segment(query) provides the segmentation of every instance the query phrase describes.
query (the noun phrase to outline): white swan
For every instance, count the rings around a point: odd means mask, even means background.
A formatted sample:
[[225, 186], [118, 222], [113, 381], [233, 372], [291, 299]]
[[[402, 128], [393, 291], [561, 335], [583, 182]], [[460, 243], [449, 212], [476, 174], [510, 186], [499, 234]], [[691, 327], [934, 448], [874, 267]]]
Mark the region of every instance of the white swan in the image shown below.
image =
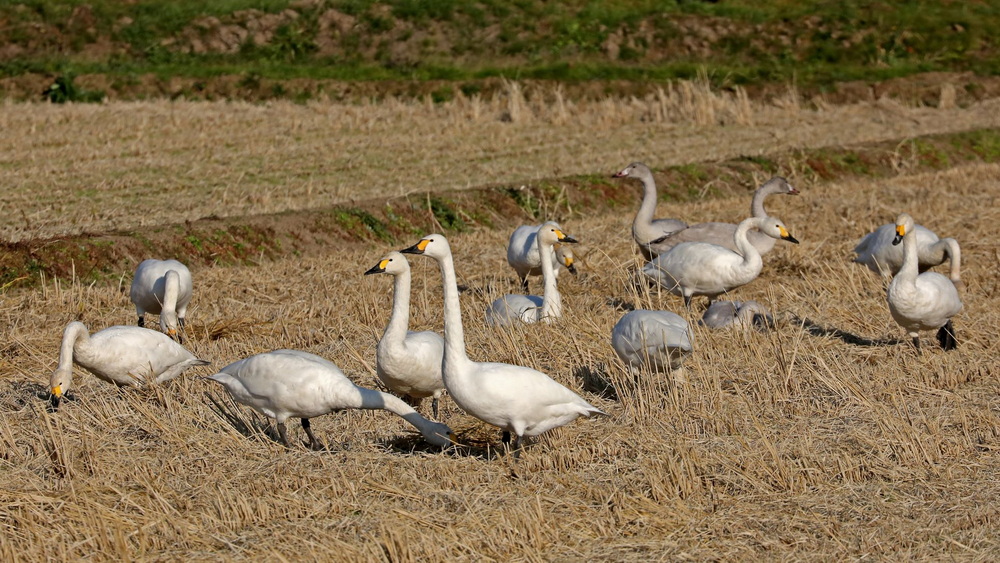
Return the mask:
[[425, 419], [399, 398], [390, 394], [358, 386], [351, 382], [334, 363], [308, 352], [284, 349], [255, 355], [233, 363], [208, 378], [223, 385], [235, 401], [252, 408], [263, 415], [276, 420], [279, 434], [285, 445], [289, 445], [285, 423], [289, 417], [299, 417], [313, 449], [319, 449], [321, 445], [312, 432], [309, 419], [343, 409], [383, 409], [398, 415], [418, 429], [427, 442], [442, 447], [449, 445], [451, 431], [446, 425]]
[[[735, 251], [734, 235], [737, 228], [736, 224], [720, 222], [708, 222], [689, 226], [650, 244], [650, 248], [655, 255], [663, 254], [676, 245], [685, 242], [705, 242], [718, 245]], [[755, 191], [751, 204], [751, 217], [768, 217], [763, 203], [767, 197], [773, 194], [799, 195], [798, 191], [783, 177], [775, 176], [763, 184]], [[748, 239], [761, 255], [771, 252], [777, 240], [757, 231], [749, 231]]]
[[671, 312], [654, 310], [635, 310], [625, 314], [612, 329], [611, 342], [612, 346], [622, 361], [632, 368], [647, 366], [653, 371], [665, 372], [669, 369], [679, 369], [684, 358], [693, 351], [688, 323], [680, 316]]
[[743, 302], [722, 300], [711, 303], [704, 313], [699, 323], [712, 329], [733, 326], [737, 326], [745, 328], [752, 326], [761, 329], [766, 329], [774, 326], [774, 320], [765, 307], [756, 301], [747, 301]]
[[919, 331], [938, 329], [938, 341], [945, 350], [957, 348], [957, 341], [951, 319], [962, 310], [963, 305], [955, 285], [947, 277], [935, 272], [918, 273], [918, 255], [916, 229], [912, 217], [902, 212], [896, 219], [895, 227], [896, 233], [892, 244], [897, 245], [902, 241], [903, 249], [903, 260], [901, 268], [888, 286], [887, 299], [892, 316], [897, 323], [904, 328], [912, 339], [915, 347], [919, 352]]
[[432, 396], [432, 410], [434, 418], [438, 418], [438, 402], [444, 390], [442, 374], [442, 364], [444, 348], [443, 338], [434, 331], [413, 332], [408, 330], [411, 271], [406, 257], [397, 252], [390, 252], [373, 267], [366, 271], [365, 275], [384, 273], [394, 276], [394, 298], [390, 319], [378, 344], [376, 358], [376, 372], [381, 382], [390, 390], [404, 395], [411, 399], [410, 404]]
[[[861, 239], [853, 250], [857, 255], [853, 262], [865, 265], [873, 272], [888, 278], [900, 271], [903, 261], [903, 247], [892, 244], [896, 234], [896, 225], [889, 223], [881, 226]], [[950, 259], [950, 280], [957, 285], [961, 284], [960, 272], [961, 266], [961, 254], [958, 242], [953, 238], [940, 239], [934, 232], [920, 225], [914, 225], [913, 230], [915, 235], [918, 258], [918, 268], [921, 273]]]
[[53, 408], [58, 408], [61, 398], [71, 387], [73, 375], [72, 366], [74, 362], [100, 379], [122, 386], [137, 386], [149, 381], [160, 383], [176, 377], [189, 368], [210, 363], [197, 357], [163, 333], [139, 327], [127, 326], [113, 326], [90, 335], [84, 323], [75, 321], [67, 324], [64, 330], [58, 364], [50, 379], [51, 400]]
[[581, 415], [605, 414], [547, 375], [531, 368], [501, 363], [471, 362], [466, 353], [456, 276], [449, 243], [443, 235], [433, 234], [425, 237], [415, 245], [401, 251], [405, 253], [420, 254], [433, 258], [438, 262], [443, 278], [445, 348], [443, 366], [444, 382], [450, 396], [459, 407], [476, 418], [517, 435], [515, 448], [520, 447], [523, 437], [535, 436], [557, 427], [567, 424]]
[[685, 228], [687, 224], [682, 221], [674, 219], [652, 219], [657, 203], [657, 197], [655, 181], [651, 171], [644, 163], [634, 162], [611, 177], [616, 178], [635, 178], [641, 181], [644, 189], [642, 201], [633, 222], [632, 231], [633, 237], [645, 259], [651, 261], [657, 254], [649, 247], [653, 243], [672, 233]]
[[548, 323], [561, 316], [561, 297], [558, 291], [554, 265], [554, 245], [558, 243], [577, 243], [576, 239], [562, 232], [556, 222], [547, 222], [539, 227], [535, 237], [540, 257], [544, 288], [542, 297], [531, 295], [507, 295], [494, 301], [486, 314], [487, 323], [494, 325], [509, 325], [517, 322], [532, 323], [541, 321]]
[[[542, 276], [541, 259], [537, 241], [537, 232], [543, 225], [521, 225], [510, 236], [507, 248], [507, 262], [516, 272], [521, 282], [523, 291], [528, 292], [528, 276]], [[553, 258], [554, 274], [558, 278], [561, 266], [569, 270], [571, 274], [576, 274], [574, 255], [570, 247], [563, 245], [556, 245]], [[557, 223], [556, 229], [561, 229]]]
[[145, 323], [145, 312], [159, 314], [160, 327], [162, 331], [183, 342], [178, 332], [178, 327], [184, 328], [186, 310], [192, 296], [192, 280], [190, 272], [185, 265], [175, 260], [162, 260], [148, 259], [141, 262], [135, 271], [130, 290], [130, 296], [138, 314], [138, 326], [143, 327]]
[[691, 297], [698, 295], [707, 295], [712, 302], [719, 295], [754, 280], [759, 274], [763, 264], [760, 254], [747, 238], [747, 232], [753, 227], [770, 236], [797, 243], [780, 220], [772, 217], [756, 218], [752, 217], [741, 221], [734, 235], [734, 242], [739, 252], [713, 244], [696, 242], [681, 243], [643, 267], [643, 273], [655, 280], [672, 293], [683, 296], [686, 308], [690, 308]]

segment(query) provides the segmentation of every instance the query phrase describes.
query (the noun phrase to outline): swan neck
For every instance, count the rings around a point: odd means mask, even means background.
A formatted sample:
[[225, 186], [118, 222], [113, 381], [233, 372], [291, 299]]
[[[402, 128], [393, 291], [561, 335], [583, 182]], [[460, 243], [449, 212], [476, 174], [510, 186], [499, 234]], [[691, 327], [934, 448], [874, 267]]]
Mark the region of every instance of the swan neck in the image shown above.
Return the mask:
[[634, 223], [640, 225], [651, 225], [657, 202], [657, 197], [655, 181], [651, 175], [641, 177], [643, 188], [643, 197], [638, 211], [635, 218]]
[[389, 321], [383, 334], [383, 340], [393, 340], [400, 341], [405, 338], [408, 328], [411, 275], [408, 269], [394, 276], [394, 292], [392, 309]]
[[175, 270], [168, 270], [164, 277], [164, 293], [163, 302], [161, 305], [161, 314], [175, 313], [180, 290], [180, 276]]
[[751, 203], [751, 216], [759, 218], [768, 216], [767, 215], [764, 205], [765, 199], [770, 195], [770, 191], [764, 187], [760, 187], [754, 194]]
[[394, 395], [380, 391], [359, 386], [355, 386], [360, 394], [360, 404], [354, 408], [370, 410], [386, 410], [402, 417], [410, 413], [415, 413], [414, 409], [399, 398]]
[[902, 243], [903, 247], [903, 261], [899, 271], [895, 277], [901, 277], [905, 280], [915, 280], [919, 272], [919, 261], [916, 236], [914, 229], [910, 228], [903, 237]]
[[957, 282], [961, 281], [960, 275], [961, 265], [961, 252], [958, 242], [953, 238], [946, 238], [940, 240], [933, 245], [935, 248], [935, 253], [940, 252], [947, 255], [950, 263], [950, 268], [949, 277], [953, 282]]
[[454, 373], [450, 368], [469, 362], [465, 350], [464, 335], [461, 314], [461, 308], [452, 254], [448, 254], [438, 259], [442, 275], [444, 308], [444, 349], [443, 368], [444, 376], [448, 377], [449, 372]]
[[557, 284], [557, 279], [554, 270], [553, 263], [555, 251], [552, 245], [543, 243], [539, 240], [539, 246], [543, 283], [543, 298], [540, 316], [540, 320], [547, 322], [560, 316], [561, 314], [561, 297], [558, 291]]
[[762, 260], [759, 251], [748, 241], [748, 233], [751, 228], [759, 226], [761, 218], [755, 218], [742, 221], [737, 227], [734, 236], [734, 243], [739, 252], [743, 257], [742, 263], [744, 267], [752, 267], [756, 264], [762, 265]]

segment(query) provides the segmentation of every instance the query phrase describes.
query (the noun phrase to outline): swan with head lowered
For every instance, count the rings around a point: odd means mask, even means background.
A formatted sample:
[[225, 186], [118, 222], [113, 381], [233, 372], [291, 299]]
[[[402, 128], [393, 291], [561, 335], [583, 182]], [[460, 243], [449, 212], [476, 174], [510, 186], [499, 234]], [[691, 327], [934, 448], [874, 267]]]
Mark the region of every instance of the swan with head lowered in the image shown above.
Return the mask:
[[887, 300], [893, 319], [906, 330], [919, 353], [919, 331], [938, 329], [937, 339], [944, 350], [957, 349], [957, 340], [951, 319], [962, 310], [963, 304], [954, 283], [946, 277], [936, 272], [919, 273], [919, 258], [917, 244], [917, 233], [912, 216], [902, 212], [895, 221], [895, 234], [892, 244], [903, 246], [903, 261], [900, 269], [887, 288]]
[[[856, 256], [854, 262], [865, 265], [873, 272], [888, 278], [900, 271], [904, 253], [902, 246], [893, 243], [896, 235], [896, 225], [891, 223], [881, 226], [861, 239], [854, 249]], [[961, 262], [961, 254], [958, 242], [953, 238], [940, 239], [934, 232], [920, 225], [914, 225], [913, 230], [916, 241], [918, 271], [922, 273], [933, 267], [941, 264], [946, 260], [950, 260], [950, 270], [949, 277], [954, 284], [958, 286], [962, 284], [960, 276]]]
[[135, 272], [130, 290], [130, 298], [136, 308], [139, 328], [144, 326], [146, 312], [159, 314], [160, 329], [183, 344], [183, 339], [178, 333], [178, 329], [184, 327], [187, 308], [192, 296], [192, 280], [190, 272], [185, 265], [176, 260], [164, 260], [148, 259], [141, 262]]
[[558, 243], [577, 243], [576, 239], [562, 232], [557, 223], [547, 222], [539, 227], [536, 237], [543, 277], [543, 296], [527, 295], [507, 295], [494, 301], [487, 311], [486, 318], [489, 324], [502, 326], [520, 322], [528, 323], [543, 322], [551, 322], [561, 316], [561, 297], [558, 291], [555, 269], [553, 265], [554, 253], [554, 245]]
[[679, 369], [684, 358], [693, 351], [688, 323], [677, 314], [666, 311], [640, 309], [628, 312], [616, 323], [612, 330], [611, 344], [619, 357], [631, 368], [647, 367], [652, 371], [664, 372], [670, 369]]
[[434, 331], [413, 332], [408, 329], [411, 276], [410, 266], [405, 256], [397, 252], [390, 252], [364, 275], [384, 273], [394, 276], [394, 294], [392, 310], [388, 323], [377, 347], [376, 360], [376, 372], [381, 382], [391, 391], [402, 394], [413, 404], [427, 397], [432, 397], [432, 410], [434, 418], [438, 418], [438, 402], [444, 390], [442, 374], [442, 364], [444, 348], [443, 338]]
[[641, 253], [647, 261], [653, 259], [657, 254], [650, 246], [655, 242], [688, 226], [685, 222], [675, 219], [653, 219], [657, 201], [657, 195], [655, 181], [652, 173], [646, 165], [640, 162], [634, 162], [611, 177], [616, 178], [634, 178], [640, 180], [643, 186], [643, 198], [633, 222], [632, 229], [633, 238], [638, 245]]
[[236, 402], [250, 407], [263, 415], [276, 420], [278, 432], [283, 443], [289, 445], [286, 427], [287, 418], [300, 418], [312, 449], [321, 449], [321, 444], [312, 432], [309, 419], [344, 409], [386, 410], [399, 416], [418, 429], [428, 443], [442, 447], [450, 445], [451, 430], [445, 425], [425, 419], [411, 407], [394, 395], [358, 386], [351, 382], [335, 364], [319, 356], [301, 351], [284, 349], [255, 355], [233, 363], [207, 378], [222, 384]]
[[[537, 232], [544, 225], [521, 225], [510, 236], [507, 248], [507, 262], [516, 272], [521, 282], [523, 292], [528, 292], [528, 276], [538, 276], [543, 274], [543, 269], [541, 265], [541, 256], [537, 239]], [[572, 274], [576, 275], [575, 258], [570, 246], [556, 245], [552, 260], [553, 266], [553, 273], [557, 278], [562, 267], [566, 268]], [[561, 229], [558, 224], [554, 224], [557, 229]]]
[[753, 300], [743, 302], [722, 300], [713, 302], [705, 311], [699, 323], [713, 329], [735, 326], [743, 328], [754, 327], [763, 330], [774, 327], [774, 320], [765, 307], [758, 302]]
[[75, 321], [67, 324], [64, 330], [58, 365], [50, 379], [51, 401], [53, 408], [57, 409], [62, 397], [71, 387], [73, 376], [72, 367], [74, 363], [90, 372], [100, 379], [121, 386], [138, 386], [148, 382], [162, 383], [178, 376], [191, 367], [209, 364], [211, 362], [200, 359], [163, 333], [139, 327], [129, 326], [115, 326], [90, 334], [83, 323]]
[[471, 361], [466, 353], [456, 276], [450, 244], [442, 234], [431, 234], [401, 252], [424, 255], [435, 259], [439, 265], [443, 280], [445, 349], [443, 371], [444, 382], [450, 396], [459, 407], [474, 417], [516, 435], [515, 448], [519, 448], [524, 437], [532, 437], [569, 423], [578, 417], [604, 413], [544, 373], [527, 367], [501, 363]]
[[763, 264], [760, 254], [748, 240], [747, 233], [752, 228], [756, 228], [766, 235], [791, 242], [798, 243], [780, 220], [772, 217], [757, 218], [753, 217], [741, 221], [734, 235], [734, 242], [738, 252], [714, 244], [698, 242], [687, 242], [679, 244], [647, 264], [642, 268], [642, 272], [676, 295], [682, 296], [686, 307], [690, 309], [691, 297], [699, 295], [708, 296], [711, 303], [719, 295], [751, 282], [760, 274]]
[[[705, 242], [718, 245], [735, 251], [734, 235], [737, 228], [737, 224], [718, 222], [707, 222], [688, 226], [667, 236], [660, 240], [650, 243], [650, 249], [655, 256], [665, 253], [678, 244], [685, 242]], [[775, 176], [759, 187], [755, 192], [751, 202], [751, 217], [768, 217], [763, 201], [769, 196], [775, 194], [798, 195], [799, 191], [789, 184], [784, 177]], [[771, 251], [776, 243], [776, 239], [758, 231], [750, 231], [747, 236], [748, 240], [758, 251], [762, 255]]]

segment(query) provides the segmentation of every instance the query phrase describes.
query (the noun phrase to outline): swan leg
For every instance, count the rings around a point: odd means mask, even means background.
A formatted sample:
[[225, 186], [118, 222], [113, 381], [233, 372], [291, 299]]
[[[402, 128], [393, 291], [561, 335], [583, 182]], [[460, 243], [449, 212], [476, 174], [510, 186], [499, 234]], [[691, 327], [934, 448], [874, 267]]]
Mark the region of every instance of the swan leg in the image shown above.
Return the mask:
[[182, 328], [182, 330], [185, 326], [185, 318], [183, 317], [179, 317], [178, 320], [180, 328]]
[[528, 288], [529, 284], [527, 276], [523, 276], [525, 277], [521, 277], [521, 284], [523, 292], [526, 294], [528, 293]]
[[523, 436], [519, 435], [516, 438], [514, 445], [514, 458], [515, 460], [519, 459], [520, 454], [522, 449], [522, 442]]
[[506, 430], [505, 429], [502, 433], [501, 438], [501, 442], [506, 445], [510, 445], [511, 436], [510, 432]]
[[287, 433], [286, 426], [284, 422], [277, 422], [277, 428], [281, 441], [285, 447], [289, 447], [290, 449], [290, 444], [287, 437]]
[[137, 326], [141, 328], [145, 326], [144, 315], [139, 315], [141, 316], [138, 316]]
[[301, 421], [302, 427], [307, 435], [309, 439], [309, 448], [315, 451], [319, 451], [323, 449], [323, 446], [315, 436], [311, 428], [311, 421], [307, 418], [302, 418]]
[[939, 329], [937, 336], [938, 341], [942, 348], [947, 351], [957, 349], [958, 343], [954, 328], [950, 319], [946, 324]]
[[439, 401], [437, 397], [433, 397], [432, 400], [432, 411], [434, 419], [436, 420], [438, 419], [439, 407]]
[[691, 295], [685, 294], [684, 293], [683, 297], [685, 308], [690, 311], [691, 307], [691, 302], [692, 298]]
[[914, 346], [917, 353], [920, 355], [921, 351], [919, 343], [919, 336], [913, 336], [912, 338], [912, 342]]

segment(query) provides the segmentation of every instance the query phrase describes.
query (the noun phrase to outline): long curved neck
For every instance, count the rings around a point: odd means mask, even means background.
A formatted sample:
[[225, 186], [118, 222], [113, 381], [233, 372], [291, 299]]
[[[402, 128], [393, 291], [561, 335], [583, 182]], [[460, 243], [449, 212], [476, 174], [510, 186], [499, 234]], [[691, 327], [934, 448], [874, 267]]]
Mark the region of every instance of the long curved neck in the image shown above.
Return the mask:
[[360, 404], [355, 408], [371, 410], [385, 410], [399, 416], [415, 427], [425, 436], [432, 432], [432, 422], [424, 418], [409, 405], [397, 397], [391, 394], [355, 385], [361, 399]]
[[396, 341], [401, 341], [405, 338], [408, 328], [411, 275], [410, 270], [405, 270], [394, 276], [394, 298], [392, 310], [389, 321], [383, 334], [383, 341], [391, 340]]
[[443, 280], [444, 318], [444, 341], [443, 374], [446, 378], [455, 373], [452, 368], [458, 367], [469, 361], [465, 348], [464, 335], [461, 314], [461, 308], [453, 259], [450, 253], [438, 260]]
[[953, 238], [945, 238], [938, 241], [931, 246], [931, 248], [935, 254], [935, 257], [943, 257], [942, 254], [947, 254], [950, 262], [950, 269], [949, 278], [954, 282], [960, 282], [961, 258], [961, 252], [958, 242]]
[[637, 225], [641, 228], [647, 228], [652, 222], [657, 202], [657, 197], [655, 181], [651, 175], [642, 175], [641, 179], [644, 191], [642, 201], [633, 223], [633, 230], [635, 230]]
[[755, 191], [752, 199], [750, 208], [752, 217], [766, 217], [767, 215], [764, 205], [765, 200], [772, 192], [770, 185], [766, 184]]
[[164, 296], [161, 310], [163, 314], [172, 313], [176, 311], [176, 307], [180, 291], [180, 278], [178, 273], [173, 270], [168, 270], [164, 277]]
[[554, 252], [552, 245], [546, 244], [539, 241], [539, 246], [542, 274], [544, 287], [543, 292], [543, 300], [540, 315], [540, 319], [544, 322], [550, 322], [561, 315], [561, 297], [558, 291], [557, 284], [557, 280], [553, 266]]
[[89, 334], [85, 326], [79, 322], [72, 322], [65, 328], [60, 350], [60, 354], [58, 363], [57, 370], [67, 370], [71, 371], [74, 358], [74, 353], [78, 345], [81, 349], [85, 349], [89, 343]]
[[904, 236], [902, 241], [903, 249], [903, 261], [899, 271], [895, 276], [903, 281], [914, 282], [919, 272], [919, 260], [915, 230], [911, 227]]
[[760, 218], [755, 218], [742, 221], [737, 227], [734, 236], [734, 243], [740, 254], [743, 256], [742, 267], [746, 269], [756, 269], [758, 273], [762, 266], [762, 260], [759, 251], [748, 241], [748, 233], [751, 228], [759, 228]]

